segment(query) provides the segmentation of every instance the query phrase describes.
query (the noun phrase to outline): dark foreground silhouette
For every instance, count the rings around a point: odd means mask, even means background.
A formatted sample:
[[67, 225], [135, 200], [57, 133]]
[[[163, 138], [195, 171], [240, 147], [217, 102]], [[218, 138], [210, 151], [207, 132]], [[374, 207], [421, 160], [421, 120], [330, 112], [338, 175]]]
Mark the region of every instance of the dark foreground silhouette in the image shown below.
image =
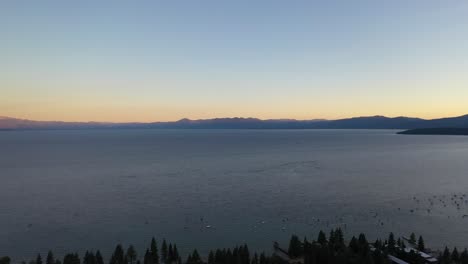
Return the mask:
[[[87, 251], [82, 257], [76, 253], [69, 253], [59, 259], [50, 250], [44, 260], [40, 254], [27, 264], [146, 264], [177, 264], [181, 263], [194, 264], [206, 263], [211, 264], [271, 264], [279, 263], [330, 264], [354, 264], [415, 263], [468, 264], [468, 253], [467, 248], [460, 253], [455, 247], [451, 252], [447, 247], [443, 252], [426, 249], [422, 236], [417, 239], [413, 232], [409, 238], [400, 238], [396, 239], [392, 233], [384, 240], [379, 239], [372, 243], [367, 240], [364, 234], [351, 238], [347, 243], [344, 239], [342, 229], [331, 230], [328, 237], [321, 230], [315, 240], [301, 239], [296, 235], [292, 236], [287, 247], [283, 247], [277, 242], [273, 243], [273, 254], [250, 252], [247, 245], [237, 246], [233, 248], [211, 250], [207, 256], [201, 256], [196, 249], [183, 259], [179, 254], [176, 244], [167, 243], [164, 239], [159, 249], [154, 237], [143, 255], [138, 255], [136, 249], [131, 245], [125, 249], [121, 244], [117, 245], [112, 255], [106, 261], [99, 251]], [[18, 261], [13, 261], [8, 257], [0, 257], [0, 264], [18, 263]]]
[[468, 128], [426, 128], [422, 129], [413, 129], [400, 132], [398, 132], [398, 134], [417, 135], [468, 135]]

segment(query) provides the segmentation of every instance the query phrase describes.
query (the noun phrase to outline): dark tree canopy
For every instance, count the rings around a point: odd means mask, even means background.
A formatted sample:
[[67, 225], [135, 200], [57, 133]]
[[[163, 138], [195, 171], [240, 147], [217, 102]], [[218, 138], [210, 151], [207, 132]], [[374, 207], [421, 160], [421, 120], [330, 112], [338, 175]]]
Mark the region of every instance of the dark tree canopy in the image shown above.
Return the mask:
[[52, 251], [49, 251], [47, 255], [46, 262], [46, 264], [55, 264], [54, 256], [53, 255]]
[[10, 264], [11, 260], [8, 256], [4, 256], [6, 257], [0, 257], [0, 264]]
[[417, 248], [419, 249], [417, 250], [423, 251], [425, 250], [425, 246], [424, 241], [422, 237], [423, 236], [419, 236]]
[[[402, 239], [395, 237], [393, 233], [389, 234], [388, 239], [384, 240], [377, 239], [371, 244], [363, 233], [353, 236], [345, 242], [343, 231], [339, 228], [331, 230], [328, 240], [324, 232], [320, 231], [316, 240], [301, 239], [296, 235], [292, 235], [285, 250], [278, 242], [273, 243], [274, 252], [270, 254], [251, 252], [246, 244], [234, 247], [211, 250], [208, 254], [202, 255], [194, 248], [183, 263], [176, 244], [163, 241], [161, 249], [162, 261], [166, 264], [205, 264], [285, 264], [292, 263], [315, 264], [390, 264], [389, 255], [413, 264], [423, 264], [427, 261], [420, 255], [418, 251], [413, 249], [414, 245], [406, 249]], [[137, 253], [137, 249], [131, 244], [125, 251], [121, 244], [117, 245], [108, 260], [108, 264], [158, 264], [160, 260], [156, 241], [153, 237], [151, 242], [140, 260]], [[438, 264], [468, 264], [468, 250], [459, 251], [456, 247], [452, 251], [447, 247], [438, 257]], [[64, 255], [63, 262], [56, 258], [50, 250], [44, 264], [81, 264], [80, 256], [76, 253], [69, 253]], [[103, 257], [99, 250], [85, 251], [82, 261], [83, 264], [104, 264]], [[417, 249], [422, 251], [426, 250], [422, 236], [418, 236]], [[39, 253], [29, 264], [43, 264], [42, 258]], [[9, 257], [1, 257], [0, 264], [12, 264]]]

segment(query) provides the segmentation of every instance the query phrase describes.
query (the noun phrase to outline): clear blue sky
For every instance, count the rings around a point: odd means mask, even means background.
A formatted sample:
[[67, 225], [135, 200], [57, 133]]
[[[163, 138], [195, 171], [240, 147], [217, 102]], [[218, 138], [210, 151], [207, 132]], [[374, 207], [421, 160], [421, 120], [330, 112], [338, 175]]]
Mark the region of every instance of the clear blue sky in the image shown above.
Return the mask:
[[0, 115], [46, 120], [87, 121], [144, 121], [237, 116], [267, 118], [336, 118], [361, 115], [416, 116], [428, 118], [468, 114], [468, 1], [399, 1], [274, 1], [46, 1], [5, 0], [0, 3]]

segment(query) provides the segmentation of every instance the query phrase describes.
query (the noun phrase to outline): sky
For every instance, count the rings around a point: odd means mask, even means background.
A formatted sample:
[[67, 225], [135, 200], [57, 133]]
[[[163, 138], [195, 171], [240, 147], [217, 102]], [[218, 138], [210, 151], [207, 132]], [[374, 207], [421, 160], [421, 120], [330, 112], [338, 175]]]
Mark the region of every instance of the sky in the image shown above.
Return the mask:
[[4, 0], [0, 2], [0, 115], [37, 120], [140, 122], [177, 120], [183, 118], [243, 117], [311, 119], [320, 118], [333, 119], [357, 116], [381, 115], [432, 118], [468, 114], [468, 1], [397, 0], [341, 1], [262, 0], [132, 1], [109, 0], [95, 1]]

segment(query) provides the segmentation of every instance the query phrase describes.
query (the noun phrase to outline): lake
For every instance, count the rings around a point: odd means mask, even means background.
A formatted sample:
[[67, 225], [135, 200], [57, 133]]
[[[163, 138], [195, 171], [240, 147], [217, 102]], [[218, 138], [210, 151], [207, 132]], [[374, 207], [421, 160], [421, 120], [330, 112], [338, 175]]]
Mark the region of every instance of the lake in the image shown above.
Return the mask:
[[208, 248], [235, 246], [247, 242], [251, 250], [272, 251], [272, 241], [286, 242], [292, 233], [315, 238], [319, 229], [342, 227], [347, 236], [363, 231], [371, 238], [386, 237], [391, 230], [398, 236], [407, 235], [413, 231], [424, 236], [427, 247], [440, 248], [446, 245], [464, 248], [468, 243], [468, 136], [416, 136], [396, 135], [394, 130], [186, 130], [116, 129], [111, 130], [15, 131], [0, 131], [0, 255], [9, 255], [17, 260], [30, 258], [39, 252], [44, 256], [50, 248], [58, 255], [71, 251], [82, 252], [87, 249], [101, 249], [106, 259], [117, 243], [134, 244], [141, 258], [152, 236], [173, 241], [184, 254], [195, 247], [205, 253]]

